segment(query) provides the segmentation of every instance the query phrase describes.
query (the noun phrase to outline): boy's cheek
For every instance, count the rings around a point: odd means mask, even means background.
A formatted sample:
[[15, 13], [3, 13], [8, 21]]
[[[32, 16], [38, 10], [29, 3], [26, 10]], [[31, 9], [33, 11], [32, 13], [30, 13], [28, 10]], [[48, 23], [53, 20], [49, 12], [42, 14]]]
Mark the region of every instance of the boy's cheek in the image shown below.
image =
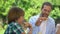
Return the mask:
[[22, 16], [19, 20], [22, 22], [24, 19]]
[[21, 16], [20, 21], [22, 21], [23, 23], [24, 20], [23, 16], [22, 18]]

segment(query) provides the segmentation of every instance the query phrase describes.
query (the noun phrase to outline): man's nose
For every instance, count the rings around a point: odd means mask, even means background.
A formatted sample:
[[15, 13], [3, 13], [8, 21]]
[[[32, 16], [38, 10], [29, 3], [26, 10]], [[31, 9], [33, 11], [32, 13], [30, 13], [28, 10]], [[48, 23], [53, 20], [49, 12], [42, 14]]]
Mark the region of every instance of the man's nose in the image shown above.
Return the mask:
[[49, 14], [49, 12], [47, 11], [44, 13]]

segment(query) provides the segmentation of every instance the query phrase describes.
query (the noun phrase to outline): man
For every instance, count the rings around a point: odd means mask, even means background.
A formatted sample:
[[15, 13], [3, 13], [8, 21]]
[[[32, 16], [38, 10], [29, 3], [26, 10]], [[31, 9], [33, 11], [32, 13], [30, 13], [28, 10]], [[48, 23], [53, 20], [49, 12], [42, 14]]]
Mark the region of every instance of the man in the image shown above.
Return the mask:
[[55, 23], [54, 18], [53, 20], [50, 16], [49, 18], [49, 15], [52, 9], [52, 5], [48, 2], [44, 2], [46, 3], [43, 3], [41, 10], [41, 14], [39, 15], [34, 16], [29, 19], [29, 23], [31, 24], [33, 29], [32, 34], [55, 34], [56, 33], [55, 30]]

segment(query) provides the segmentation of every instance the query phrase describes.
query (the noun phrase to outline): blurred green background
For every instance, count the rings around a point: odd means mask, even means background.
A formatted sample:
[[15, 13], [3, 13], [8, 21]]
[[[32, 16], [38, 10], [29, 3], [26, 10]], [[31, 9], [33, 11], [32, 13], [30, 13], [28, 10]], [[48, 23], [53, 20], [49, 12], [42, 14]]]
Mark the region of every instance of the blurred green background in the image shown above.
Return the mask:
[[40, 13], [42, 4], [45, 2], [50, 2], [53, 6], [53, 10], [51, 12], [50, 16], [55, 19], [56, 23], [56, 24], [60, 22], [60, 0], [0, 0], [0, 34], [3, 34], [6, 28], [7, 24], [7, 19], [8, 9], [9, 11], [10, 7], [15, 6], [17, 6], [21, 8], [25, 11], [25, 17], [26, 21], [28, 21], [30, 17], [36, 15]]

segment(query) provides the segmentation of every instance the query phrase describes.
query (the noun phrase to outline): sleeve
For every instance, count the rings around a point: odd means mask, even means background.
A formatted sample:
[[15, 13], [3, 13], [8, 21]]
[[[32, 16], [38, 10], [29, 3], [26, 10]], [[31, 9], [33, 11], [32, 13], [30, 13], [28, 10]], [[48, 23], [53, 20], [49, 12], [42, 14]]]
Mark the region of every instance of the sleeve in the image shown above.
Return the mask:
[[56, 34], [56, 32], [55, 21], [53, 19], [52, 24], [52, 34]]
[[33, 26], [31, 27], [35, 27], [35, 22], [36, 18], [35, 17], [31, 17], [29, 20], [29, 23]]

